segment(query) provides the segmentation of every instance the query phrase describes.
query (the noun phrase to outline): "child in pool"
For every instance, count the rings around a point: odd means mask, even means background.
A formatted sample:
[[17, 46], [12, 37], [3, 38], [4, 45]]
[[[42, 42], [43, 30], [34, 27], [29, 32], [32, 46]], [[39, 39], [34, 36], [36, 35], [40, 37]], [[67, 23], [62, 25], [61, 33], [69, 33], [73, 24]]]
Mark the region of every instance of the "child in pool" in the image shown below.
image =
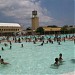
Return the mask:
[[59, 66], [59, 62], [58, 58], [55, 58], [55, 63], [54, 64], [55, 66]]
[[2, 58], [0, 63], [5, 65], [8, 64], [10, 63], [4, 62], [4, 58], [3, 60]]
[[62, 58], [62, 54], [60, 52], [59, 57], [59, 62], [61, 63], [63, 59]]

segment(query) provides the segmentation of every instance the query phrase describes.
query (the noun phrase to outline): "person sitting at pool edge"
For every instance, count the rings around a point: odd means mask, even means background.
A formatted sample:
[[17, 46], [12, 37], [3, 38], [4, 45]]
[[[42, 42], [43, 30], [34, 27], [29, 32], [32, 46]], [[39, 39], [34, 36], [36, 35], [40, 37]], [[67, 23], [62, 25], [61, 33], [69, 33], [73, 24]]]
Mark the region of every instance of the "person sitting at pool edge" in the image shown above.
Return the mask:
[[4, 58], [3, 60], [2, 58], [0, 63], [5, 65], [8, 64], [10, 63], [4, 62]]
[[59, 57], [59, 62], [61, 63], [63, 59], [62, 58], [62, 54], [60, 52]]
[[55, 58], [55, 63], [54, 64], [55, 66], [59, 66], [59, 62], [58, 58]]

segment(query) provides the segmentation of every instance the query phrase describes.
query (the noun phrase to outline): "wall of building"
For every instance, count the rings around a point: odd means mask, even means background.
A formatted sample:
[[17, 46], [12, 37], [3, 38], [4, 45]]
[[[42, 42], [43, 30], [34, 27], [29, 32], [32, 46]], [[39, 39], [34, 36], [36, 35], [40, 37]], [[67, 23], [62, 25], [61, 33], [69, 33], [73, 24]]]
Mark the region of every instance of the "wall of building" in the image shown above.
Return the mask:
[[21, 31], [21, 28], [19, 27], [9, 27], [11, 26], [7, 27], [9, 26], [3, 26], [5, 27], [0, 26], [0, 32], [17, 32]]
[[21, 27], [22, 26], [0, 26], [0, 35], [12, 35], [14, 33], [20, 32], [22, 30]]
[[44, 31], [61, 31], [61, 27], [54, 27], [56, 28], [48, 27], [43, 27]]

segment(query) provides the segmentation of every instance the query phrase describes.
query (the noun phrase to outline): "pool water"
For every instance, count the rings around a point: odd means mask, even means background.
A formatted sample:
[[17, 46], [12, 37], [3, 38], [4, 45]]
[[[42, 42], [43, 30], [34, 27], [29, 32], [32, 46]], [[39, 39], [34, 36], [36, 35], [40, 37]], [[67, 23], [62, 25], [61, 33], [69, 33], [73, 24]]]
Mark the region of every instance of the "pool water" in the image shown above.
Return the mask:
[[[63, 42], [65, 41], [62, 41], [60, 46], [59, 44], [58, 46], [57, 42], [54, 42], [52, 45], [51, 43], [45, 44], [42, 46], [38, 46], [42, 43], [40, 42], [35, 43], [37, 44], [33, 44], [33, 42], [24, 42], [24, 41], [22, 42], [24, 46], [22, 49], [21, 44], [22, 43], [14, 43], [13, 41], [12, 45], [12, 49], [11, 50], [9, 46], [7, 47], [6, 48], [3, 44], [5, 43], [3, 41], [0, 45], [0, 47], [4, 47], [5, 50], [4, 51], [0, 50], [0, 54], [1, 56], [5, 61], [11, 63], [7, 65], [0, 64], [0, 75], [52, 75], [50, 74], [54, 75], [63, 74], [65, 73], [74, 71], [75, 67], [75, 61], [74, 64], [71, 60], [71, 59], [75, 59], [75, 45], [73, 41], [71, 41], [67, 40], [68, 41]], [[51, 63], [52, 65], [55, 61], [55, 59], [57, 56], [58, 58], [60, 53], [62, 53], [63, 59], [65, 62], [57, 68], [51, 68]]]

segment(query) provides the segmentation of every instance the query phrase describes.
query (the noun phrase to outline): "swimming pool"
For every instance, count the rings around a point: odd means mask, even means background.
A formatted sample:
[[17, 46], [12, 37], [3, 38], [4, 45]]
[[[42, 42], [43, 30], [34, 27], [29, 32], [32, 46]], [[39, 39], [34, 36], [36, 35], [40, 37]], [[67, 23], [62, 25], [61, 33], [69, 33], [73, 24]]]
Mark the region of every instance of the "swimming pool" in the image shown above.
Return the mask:
[[[75, 45], [73, 41], [71, 41], [67, 40], [66, 42], [62, 41], [60, 46], [59, 44], [58, 46], [57, 42], [54, 42], [52, 45], [51, 43], [45, 44], [42, 46], [37, 46], [41, 44], [41, 42], [37, 42], [36, 44], [33, 44], [33, 42], [22, 42], [24, 46], [22, 49], [21, 44], [22, 43], [14, 43], [13, 41], [12, 45], [12, 49], [10, 51], [9, 46], [7, 47], [6, 48], [3, 44], [4, 42], [0, 44], [0, 47], [4, 47], [5, 50], [3, 51], [0, 50], [0, 54], [1, 56], [5, 61], [11, 63], [7, 65], [4, 65], [0, 64], [0, 74], [3, 75], [24, 75], [22, 74], [27, 75], [52, 75], [50, 74], [54, 75], [63, 74], [65, 73], [74, 71], [75, 65], [75, 63], [72, 62], [71, 59], [75, 59]], [[60, 53], [62, 53], [64, 62], [62, 66], [61, 64], [58, 69], [56, 69], [50, 68], [51, 64], [53, 64], [55, 61], [55, 59], [57, 56], [58, 58]]]

